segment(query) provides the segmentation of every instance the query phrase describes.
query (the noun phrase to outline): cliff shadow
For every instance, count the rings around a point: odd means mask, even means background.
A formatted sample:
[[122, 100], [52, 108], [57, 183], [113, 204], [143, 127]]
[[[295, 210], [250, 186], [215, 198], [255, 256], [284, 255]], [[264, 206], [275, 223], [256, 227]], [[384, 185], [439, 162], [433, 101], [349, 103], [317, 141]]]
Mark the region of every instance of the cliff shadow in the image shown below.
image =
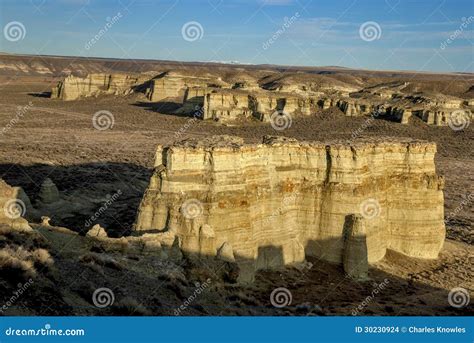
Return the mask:
[[28, 93], [29, 96], [44, 98], [50, 98], [52, 93], [51, 91], [46, 91], [42, 92], [38, 92]]
[[[65, 234], [71, 240], [71, 234], [40, 227], [41, 233], [50, 244], [46, 246], [54, 258], [55, 274], [41, 268], [32, 287], [22, 295], [21, 303], [14, 304], [4, 312], [8, 315], [145, 315], [220, 316], [243, 315], [251, 316], [364, 315], [474, 315], [473, 307], [456, 308], [450, 305], [448, 299], [449, 290], [430, 285], [408, 274], [408, 278], [402, 278], [373, 266], [369, 269], [369, 279], [363, 282], [347, 277], [341, 265], [308, 256], [306, 263], [264, 269], [257, 271], [251, 284], [239, 284], [235, 282], [237, 275], [243, 272], [235, 263], [222, 261], [212, 256], [178, 256], [171, 247], [160, 246], [151, 251], [139, 246], [129, 244], [130, 251], [112, 249], [114, 244], [121, 246], [121, 240], [107, 240], [78, 237], [67, 246], [63, 244]], [[239, 264], [254, 264], [269, 257], [278, 259], [282, 257], [281, 247], [269, 244], [260, 249], [257, 259], [239, 258]], [[0, 300], [7, 301], [17, 287], [16, 275], [1, 273], [0, 278]], [[102, 309], [94, 306], [93, 295], [96, 290], [105, 285], [114, 293], [115, 303]], [[406, 267], [405, 259], [397, 254], [388, 253], [385, 263], [396, 263], [402, 268]], [[14, 241], [10, 240], [7, 244], [22, 244], [27, 247], [16, 232]], [[334, 240], [327, 240], [320, 243], [331, 245]], [[429, 267], [420, 269], [419, 273], [429, 271]]]
[[[32, 203], [33, 209], [25, 214], [26, 218], [34, 222], [39, 222], [41, 216], [50, 216], [52, 225], [63, 226], [81, 233], [86, 231], [95, 224], [99, 224], [105, 228], [110, 236], [115, 237], [129, 234], [136, 217], [141, 199], [148, 185], [152, 170], [133, 164], [105, 162], [107, 163], [92, 163], [64, 166], [55, 166], [44, 164], [25, 165], [13, 164], [0, 164], [0, 177], [11, 186], [21, 186]], [[59, 191], [59, 199], [52, 199], [50, 203], [42, 201], [41, 186], [46, 177], [51, 179]]]
[[174, 115], [181, 116], [186, 116], [188, 115], [176, 114], [175, 111], [182, 107], [182, 103], [177, 102], [173, 101], [168, 101], [148, 102], [138, 101], [134, 103], [131, 105], [144, 108], [147, 110], [164, 114]]
[[[458, 271], [459, 265], [446, 266], [451, 257], [440, 255], [439, 260], [416, 259], [388, 249], [384, 258], [380, 262], [368, 264], [368, 277], [364, 279], [353, 278], [345, 273], [342, 261], [334, 262], [338, 259], [324, 253], [335, 248], [344, 246], [345, 238], [329, 239], [313, 242], [309, 242], [307, 246], [326, 247], [320, 251], [319, 256], [306, 256], [306, 263], [258, 270], [255, 275], [255, 287], [262, 290], [257, 292], [256, 297], [264, 298], [271, 296], [272, 292], [280, 289], [280, 296], [284, 299], [283, 290], [287, 293], [286, 298], [292, 303], [282, 309], [282, 313], [298, 315], [348, 315], [430, 316], [441, 315], [474, 315], [474, 305], [470, 304], [468, 296], [458, 295], [458, 302], [463, 301], [463, 306], [452, 306], [453, 299], [452, 290], [447, 282], [445, 287], [432, 284], [434, 280], [443, 286], [443, 280], [456, 280], [466, 287], [467, 283], [458, 280], [465, 280], [463, 273]], [[470, 253], [465, 251], [466, 256]]]

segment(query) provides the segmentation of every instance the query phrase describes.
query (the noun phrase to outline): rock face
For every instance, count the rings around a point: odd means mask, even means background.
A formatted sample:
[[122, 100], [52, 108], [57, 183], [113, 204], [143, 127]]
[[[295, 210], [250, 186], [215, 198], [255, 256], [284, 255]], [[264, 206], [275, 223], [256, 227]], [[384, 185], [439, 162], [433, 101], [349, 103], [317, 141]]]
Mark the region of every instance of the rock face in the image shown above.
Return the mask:
[[464, 123], [469, 122], [474, 118], [472, 113], [474, 108], [470, 102], [460, 99], [439, 94], [435, 95], [427, 94], [415, 94], [403, 92], [403, 88], [409, 85], [403, 82], [402, 84], [391, 88], [375, 87], [363, 89], [357, 92], [350, 93], [348, 97], [333, 99], [326, 106], [326, 100], [323, 101], [323, 107], [329, 106], [335, 103], [343, 113], [348, 116], [361, 116], [374, 114], [376, 113], [386, 115], [398, 121], [403, 124], [408, 124], [411, 116], [415, 115], [428, 124], [438, 126], [445, 126], [450, 124], [456, 126], [460, 126]]
[[359, 214], [365, 217], [368, 263], [382, 259], [389, 248], [409, 256], [424, 258], [436, 258], [444, 240], [445, 231], [443, 217], [443, 179], [436, 175], [434, 161], [436, 146], [432, 143], [408, 140], [398, 140], [382, 142], [365, 141], [349, 144], [337, 142], [330, 144], [315, 142], [303, 142], [281, 137], [265, 137], [262, 144], [245, 144], [238, 137], [216, 136], [200, 141], [186, 140], [171, 146], [159, 146], [156, 154], [155, 171], [140, 206], [135, 228], [137, 232], [164, 232], [167, 238], [174, 235], [178, 237], [183, 253], [211, 257], [217, 254], [232, 259], [229, 248], [233, 249], [233, 256], [243, 271], [243, 278], [250, 278], [254, 270], [304, 261], [306, 255], [342, 264], [345, 250], [344, 231], [348, 216]]
[[446, 108], [431, 108], [427, 109], [418, 109], [412, 112], [419, 117], [425, 122], [430, 125], [441, 126], [446, 126], [451, 124], [453, 127], [462, 126], [467, 126], [470, 121], [474, 120], [474, 115], [470, 109], [466, 109], [460, 108], [456, 109]]
[[168, 71], [156, 76], [150, 72], [137, 75], [127, 74], [106, 74], [102, 73], [90, 74], [84, 78], [69, 76], [52, 89], [51, 97], [66, 100], [74, 100], [84, 97], [97, 96], [105, 94], [126, 95], [136, 92], [144, 92], [150, 102], [168, 102], [174, 106], [171, 113], [218, 121], [224, 124], [238, 122], [244, 119], [255, 119], [270, 123], [275, 112], [282, 113], [288, 116], [309, 115], [319, 110], [337, 106], [346, 116], [356, 116], [383, 115], [407, 125], [413, 115], [430, 125], [442, 126], [449, 125], [462, 129], [474, 119], [474, 100], [458, 98], [441, 94], [424, 93], [413, 91], [410, 82], [395, 82], [366, 87], [352, 85], [332, 79], [313, 81], [301, 79], [298, 75], [274, 78], [270, 76], [259, 79], [247, 74], [206, 73], [188, 70], [183, 72]]
[[142, 84], [149, 79], [149, 76], [144, 75], [114, 74], [100, 74], [90, 74], [84, 78], [76, 77], [71, 75], [59, 82], [57, 86], [52, 89], [51, 98], [57, 98], [63, 100], [75, 100], [84, 97], [97, 96], [102, 94], [125, 95], [133, 92], [133, 87], [136, 87]]
[[27, 220], [23, 218], [28, 210], [32, 208], [30, 201], [24, 192], [20, 187], [11, 187], [0, 178], [0, 224], [5, 224], [15, 229], [24, 230], [31, 230]]
[[[367, 230], [366, 223], [367, 219], [360, 215], [352, 215], [347, 218], [346, 224], [347, 223], [345, 235], [345, 240], [343, 262], [344, 269], [348, 276], [357, 280], [363, 280], [368, 278], [369, 257], [368, 254], [369, 249], [368, 244]], [[376, 240], [370, 243], [380, 244], [381, 242]]]
[[86, 234], [87, 236], [94, 237], [108, 237], [107, 233], [103, 227], [102, 228], [99, 224], [95, 224]]
[[231, 122], [243, 118], [247, 118], [253, 116], [254, 106], [253, 99], [247, 92], [231, 90], [215, 90], [205, 94], [203, 98], [203, 114], [202, 119], [213, 119], [224, 123], [227, 122]]
[[218, 80], [203, 76], [187, 75], [183, 75], [173, 72], [168, 72], [161, 76], [152, 80], [149, 90], [147, 91], [149, 99], [154, 102], [160, 101], [167, 98], [180, 98], [182, 102], [183, 98], [188, 88], [203, 87], [218, 87], [224, 84]]
[[43, 182], [40, 189], [39, 193], [39, 197], [40, 201], [44, 204], [51, 204], [57, 202], [59, 199], [60, 201], [59, 192], [56, 186], [52, 181], [50, 178], [46, 178]]
[[229, 123], [238, 121], [244, 119], [254, 118], [265, 122], [269, 122], [273, 113], [277, 111], [291, 115], [309, 115], [317, 110], [319, 98], [306, 98], [295, 94], [279, 93], [275, 93], [262, 90], [257, 91], [255, 90], [251, 91], [242, 89], [231, 89], [201, 88], [198, 87], [189, 89], [186, 93], [183, 106], [178, 112], [191, 114], [197, 108], [202, 108], [202, 114], [201, 119], [210, 119], [224, 123]]

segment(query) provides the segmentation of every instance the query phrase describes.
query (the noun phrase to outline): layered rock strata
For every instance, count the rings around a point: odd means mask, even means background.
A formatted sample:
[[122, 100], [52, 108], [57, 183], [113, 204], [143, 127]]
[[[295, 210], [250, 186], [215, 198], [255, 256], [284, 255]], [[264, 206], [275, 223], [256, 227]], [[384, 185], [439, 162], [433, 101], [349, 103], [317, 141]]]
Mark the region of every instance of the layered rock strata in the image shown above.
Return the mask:
[[176, 112], [190, 114], [198, 108], [202, 108], [202, 120], [210, 119], [226, 123], [237, 121], [244, 118], [255, 118], [261, 121], [269, 122], [273, 113], [280, 112], [292, 115], [311, 115], [319, 105], [318, 104], [319, 99], [313, 98], [306, 98], [295, 94], [275, 93], [261, 90], [251, 92], [239, 89], [222, 89], [193, 87], [186, 90], [183, 107]]
[[346, 222], [347, 224], [345, 233], [345, 241], [343, 257], [343, 264], [345, 272], [352, 278], [358, 280], [364, 280], [368, 278], [368, 271], [369, 267], [368, 258], [368, 247], [366, 225], [367, 219], [360, 215], [352, 215], [347, 218]]
[[237, 262], [243, 271], [242, 278], [250, 279], [254, 270], [300, 262], [307, 256], [314, 256], [337, 263], [342, 263], [344, 254], [344, 228], [350, 215], [359, 214], [366, 218], [367, 261], [371, 263], [382, 259], [389, 248], [408, 256], [424, 258], [436, 258], [443, 244], [445, 231], [443, 217], [443, 179], [437, 176], [434, 163], [436, 144], [409, 140], [396, 140], [383, 142], [363, 141], [350, 144], [340, 143], [301, 142], [281, 137], [265, 137], [262, 144], [244, 144], [241, 139], [224, 136], [215, 136], [200, 141], [188, 140], [169, 146], [159, 146], [156, 154], [155, 171], [140, 206], [135, 228], [138, 235], [145, 232], [166, 238], [168, 245], [177, 238], [181, 249], [185, 254], [205, 257], [224, 256]]
[[75, 100], [84, 97], [98, 96], [103, 94], [124, 95], [132, 93], [134, 88], [140, 85], [149, 79], [149, 76], [144, 75], [114, 74], [105, 74], [100, 73], [96, 74], [89, 74], [84, 78], [76, 77], [72, 75], [68, 76], [64, 80], [59, 82], [57, 86], [52, 89], [51, 98], [57, 98], [63, 100]]
[[39, 200], [44, 204], [51, 204], [56, 202], [60, 200], [60, 197], [59, 192], [56, 186], [52, 181], [50, 178], [46, 178], [43, 182], [40, 189], [38, 196], [39, 196]]
[[469, 122], [473, 119], [473, 107], [469, 105], [469, 101], [464, 101], [460, 99], [444, 98], [434, 98], [420, 95], [416, 97], [409, 95], [387, 92], [375, 93], [367, 95], [363, 92], [351, 93], [349, 98], [335, 99], [324, 99], [320, 103], [324, 109], [335, 105], [347, 116], [382, 115], [386, 115], [403, 124], [408, 124], [411, 117], [415, 115], [429, 125], [442, 126], [450, 125], [448, 123]]
[[183, 101], [186, 92], [188, 88], [204, 87], [202, 88], [211, 87], [231, 87], [220, 80], [213, 78], [203, 76], [187, 75], [183, 75], [172, 72], [168, 72], [160, 77], [151, 80], [150, 88], [147, 92], [149, 99], [153, 102], [157, 102], [169, 98], [177, 98]]
[[219, 91], [214, 91], [206, 93], [203, 98], [203, 114], [202, 119], [211, 119], [222, 122], [231, 122], [243, 118], [247, 118], [252, 116], [255, 110], [254, 99], [248, 93], [240, 91], [229, 91], [221, 90]]

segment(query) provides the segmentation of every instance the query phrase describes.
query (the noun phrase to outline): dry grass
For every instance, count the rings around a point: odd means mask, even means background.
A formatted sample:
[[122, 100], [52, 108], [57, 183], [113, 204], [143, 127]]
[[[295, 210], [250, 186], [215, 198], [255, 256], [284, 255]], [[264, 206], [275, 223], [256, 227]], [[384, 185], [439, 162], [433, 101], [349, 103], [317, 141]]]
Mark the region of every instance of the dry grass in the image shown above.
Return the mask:
[[96, 265], [102, 267], [106, 267], [111, 268], [117, 270], [123, 270], [124, 266], [113, 258], [109, 256], [100, 254], [92, 253], [88, 253], [86, 254], [81, 256], [79, 259], [80, 262], [92, 265]]
[[151, 312], [135, 299], [129, 296], [127, 296], [112, 306], [113, 314], [122, 315], [144, 316], [151, 315]]
[[20, 246], [10, 246], [10, 245], [0, 249], [0, 269], [3, 275], [8, 275], [9, 280], [26, 279], [31, 278], [36, 276], [39, 269], [52, 267], [55, 262], [47, 250], [40, 248], [32, 250], [27, 250]]

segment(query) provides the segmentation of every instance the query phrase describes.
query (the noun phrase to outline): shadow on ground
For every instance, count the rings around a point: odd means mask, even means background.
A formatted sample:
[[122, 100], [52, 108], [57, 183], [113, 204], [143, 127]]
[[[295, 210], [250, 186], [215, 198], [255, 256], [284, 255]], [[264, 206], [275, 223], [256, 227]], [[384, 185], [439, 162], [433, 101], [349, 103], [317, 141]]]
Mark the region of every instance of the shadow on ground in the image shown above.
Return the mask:
[[[108, 163], [90, 163], [66, 166], [59, 166], [43, 164], [26, 165], [10, 164], [0, 164], [0, 177], [12, 186], [21, 186], [28, 196], [33, 206], [39, 212], [31, 218], [27, 212], [26, 217], [37, 222], [40, 216], [46, 215], [50, 217], [52, 225], [63, 226], [67, 227], [78, 232], [86, 231], [93, 225], [97, 223], [103, 226], [111, 236], [115, 237], [129, 234], [136, 216], [137, 210], [152, 173], [152, 170], [134, 164], [106, 162]], [[43, 182], [46, 178], [50, 178], [58, 188], [61, 198], [61, 202], [44, 206], [39, 202], [39, 193]]]

